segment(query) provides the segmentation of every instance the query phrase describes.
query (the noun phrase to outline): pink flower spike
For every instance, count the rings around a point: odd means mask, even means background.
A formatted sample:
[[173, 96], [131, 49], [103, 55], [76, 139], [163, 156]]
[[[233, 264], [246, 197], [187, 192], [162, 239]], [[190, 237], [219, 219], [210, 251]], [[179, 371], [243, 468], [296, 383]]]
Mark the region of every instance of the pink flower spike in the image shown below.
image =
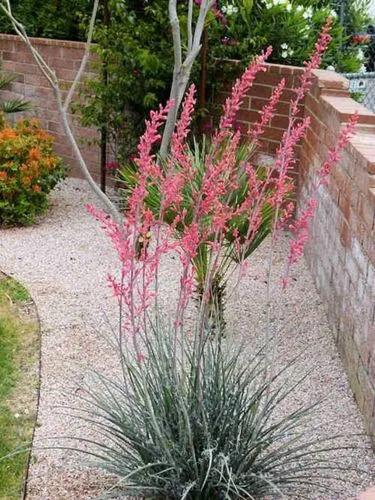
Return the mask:
[[233, 87], [231, 96], [228, 97], [223, 107], [223, 114], [220, 121], [219, 130], [230, 129], [233, 125], [234, 120], [237, 114], [247, 92], [251, 87], [258, 72], [262, 71], [262, 72], [266, 71], [265, 62], [272, 52], [272, 47], [268, 47], [260, 56], [255, 57], [243, 74], [235, 83]]
[[320, 176], [319, 185], [323, 185], [328, 184], [329, 176], [332, 169], [335, 164], [339, 161], [341, 153], [349, 141], [351, 137], [355, 134], [355, 128], [358, 123], [359, 117], [358, 113], [356, 113], [350, 117], [348, 122], [340, 132], [336, 147], [329, 150], [327, 158], [318, 172], [319, 178]]
[[191, 168], [189, 156], [186, 154], [187, 150], [186, 139], [190, 131], [189, 127], [190, 127], [196, 101], [195, 97], [196, 89], [194, 84], [192, 84], [189, 89], [183, 102], [182, 111], [171, 140], [171, 156], [175, 164], [179, 164], [185, 172], [186, 177], [190, 178], [191, 172], [190, 173]]
[[260, 119], [253, 127], [250, 131], [249, 134], [252, 139], [257, 142], [259, 136], [263, 134], [265, 127], [268, 125], [275, 114], [276, 107], [280, 100], [285, 87], [285, 78], [283, 78], [274, 90], [269, 101], [263, 108], [259, 113], [260, 115]]
[[300, 83], [299, 87], [295, 91], [296, 97], [291, 102], [291, 116], [293, 117], [297, 116], [299, 109], [299, 105], [308, 91], [309, 91], [312, 85], [313, 77], [313, 71], [319, 68], [324, 54], [332, 38], [329, 33], [331, 29], [333, 20], [332, 17], [328, 17], [325, 24], [315, 45], [315, 50], [309, 61], [305, 62], [305, 69], [299, 79]]

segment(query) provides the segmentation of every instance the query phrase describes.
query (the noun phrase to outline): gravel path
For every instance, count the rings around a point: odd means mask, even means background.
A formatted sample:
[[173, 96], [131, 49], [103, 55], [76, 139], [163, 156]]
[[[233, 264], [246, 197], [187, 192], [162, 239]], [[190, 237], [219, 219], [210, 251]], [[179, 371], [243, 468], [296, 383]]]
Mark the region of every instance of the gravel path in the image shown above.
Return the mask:
[[[108, 332], [108, 317], [115, 317], [116, 309], [105, 280], [106, 274], [116, 268], [116, 258], [96, 222], [85, 212], [84, 203], [96, 201], [90, 193], [84, 181], [70, 179], [53, 193], [51, 211], [35, 226], [29, 228], [2, 230], [0, 240], [0, 269], [13, 276], [27, 287], [38, 306], [42, 328], [41, 398], [33, 452], [35, 459], [30, 471], [28, 493], [29, 499], [92, 499], [104, 489], [105, 481], [98, 472], [86, 469], [81, 457], [72, 451], [44, 448], [61, 443], [61, 436], [88, 436], [85, 426], [67, 414], [63, 407], [76, 405], [77, 384], [88, 378], [88, 367], [110, 374], [116, 370], [113, 356], [104, 338], [99, 334]], [[302, 264], [295, 270], [293, 284], [284, 295], [275, 291], [275, 303], [284, 302], [274, 324], [280, 325], [279, 342], [275, 363], [281, 365], [303, 351], [292, 375], [297, 377], [313, 367], [313, 372], [304, 386], [295, 392], [291, 404], [309, 403], [324, 395], [328, 395], [315, 422], [315, 434], [319, 435], [343, 432], [350, 434], [363, 432], [362, 421], [349, 389], [346, 377], [331, 338], [324, 311], [306, 267]], [[265, 295], [267, 243], [255, 253], [246, 280], [228, 306], [238, 320], [235, 334], [246, 338], [247, 345], [254, 347], [265, 320], [263, 299]], [[359, 437], [354, 439], [359, 448], [350, 452], [350, 461], [363, 472], [350, 475], [358, 484], [353, 486], [343, 485], [336, 499], [350, 499], [374, 482], [375, 459], [372, 452], [367, 450], [369, 443], [366, 437]], [[171, 260], [163, 270], [165, 295], [171, 294], [169, 286], [176, 276], [176, 261]], [[285, 241], [281, 241], [275, 250], [274, 276], [280, 275], [285, 255]], [[317, 496], [312, 494], [311, 498], [329, 499], [327, 495]], [[66, 441], [73, 447], [77, 444], [73, 441]]]

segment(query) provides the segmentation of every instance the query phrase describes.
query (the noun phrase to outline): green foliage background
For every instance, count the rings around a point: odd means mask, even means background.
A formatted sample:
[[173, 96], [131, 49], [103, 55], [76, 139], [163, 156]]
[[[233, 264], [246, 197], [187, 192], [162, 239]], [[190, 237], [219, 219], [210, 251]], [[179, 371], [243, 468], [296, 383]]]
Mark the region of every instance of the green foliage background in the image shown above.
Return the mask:
[[[11, 3], [13, 12], [16, 18], [26, 27], [29, 36], [52, 38], [75, 40], [83, 40], [85, 35], [84, 29], [79, 21], [90, 15], [92, 4], [92, 0], [12, 0]], [[0, 32], [13, 33], [11, 25], [5, 15], [0, 14]]]
[[[106, 126], [115, 159], [121, 162], [134, 154], [138, 137], [143, 131], [144, 121], [150, 110], [168, 98], [173, 66], [172, 41], [168, 18], [168, 0], [101, 0], [95, 36], [96, 48], [99, 58], [98, 68], [100, 77], [87, 83], [85, 90], [85, 105], [77, 108], [83, 124], [101, 129]], [[311, 52], [318, 33], [326, 17], [334, 10], [339, 14], [341, 0], [286, 0], [274, 3], [270, 0], [218, 0], [218, 4], [224, 11], [228, 5], [237, 8], [236, 14], [226, 14], [224, 24], [211, 13], [207, 21], [208, 37], [208, 54], [207, 97], [212, 96], [217, 87], [233, 80], [239, 70], [247, 65], [250, 59], [268, 45], [272, 45], [274, 50], [270, 61], [300, 66]], [[92, 0], [12, 0], [14, 13], [24, 24], [29, 34], [35, 36], [75, 39], [84, 39], [87, 22], [92, 6]], [[363, 63], [359, 56], [358, 47], [350, 43], [350, 35], [365, 31], [370, 21], [367, 14], [368, 0], [346, 1], [342, 27], [337, 16], [332, 33], [334, 39], [324, 59], [324, 67], [333, 66], [340, 72], [357, 72]], [[187, 0], [182, 0], [178, 3], [182, 34], [186, 35], [186, 20]], [[236, 59], [242, 61], [235, 71], [233, 65], [222, 65], [222, 59]], [[12, 31], [4, 16], [0, 16], [0, 31]], [[198, 84], [199, 78], [199, 62], [193, 69], [192, 79]], [[304, 9], [313, 9], [313, 15], [308, 19], [304, 17]], [[284, 45], [288, 46], [288, 53], [285, 57]], [[106, 19], [106, 8], [109, 14]]]

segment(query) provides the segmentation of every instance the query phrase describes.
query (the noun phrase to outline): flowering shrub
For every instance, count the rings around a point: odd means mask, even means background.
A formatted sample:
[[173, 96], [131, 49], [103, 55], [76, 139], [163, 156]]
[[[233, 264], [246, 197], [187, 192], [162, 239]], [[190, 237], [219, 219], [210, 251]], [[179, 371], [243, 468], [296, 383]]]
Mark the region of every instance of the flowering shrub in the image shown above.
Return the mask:
[[[240, 187], [236, 154], [241, 134], [233, 127], [237, 112], [258, 71], [265, 71], [265, 60], [271, 49], [254, 59], [241, 78], [237, 80], [224, 106], [219, 128], [213, 135], [211, 147], [201, 157], [204, 168], [198, 176], [187, 141], [195, 103], [194, 86], [188, 92], [172, 139], [171, 153], [165, 164], [158, 162], [154, 150], [161, 137], [159, 133], [174, 102], [169, 102], [151, 114], [139, 143], [134, 186], [129, 195], [124, 222], [117, 223], [100, 210], [88, 206], [89, 211], [99, 220], [114, 246], [120, 262], [120, 270], [108, 279], [119, 306], [119, 326], [113, 330], [119, 352], [121, 375], [115, 381], [99, 375], [99, 391], [84, 386], [83, 400], [88, 404], [82, 417], [97, 426], [100, 437], [91, 441], [95, 449], [86, 452], [94, 455], [104, 469], [117, 476], [111, 491], [115, 496], [134, 495], [152, 498], [186, 499], [257, 498], [288, 495], [291, 487], [294, 496], [303, 496], [303, 488], [307, 483], [317, 490], [325, 487], [324, 481], [335, 469], [342, 475], [344, 463], [330, 460], [329, 452], [338, 449], [337, 443], [308, 440], [304, 419], [311, 409], [301, 408], [280, 418], [275, 410], [294, 389], [287, 384], [277, 387], [278, 376], [269, 362], [270, 356], [259, 353], [241, 360], [241, 345], [238, 351], [220, 335], [210, 336], [207, 331], [207, 319], [211, 314], [211, 299], [217, 273], [227, 258], [226, 247], [228, 234], [233, 240], [232, 250], [237, 254], [239, 278], [243, 275], [245, 256], [259, 229], [262, 208], [266, 202], [273, 207], [271, 231], [274, 238], [283, 227], [291, 230], [292, 238], [284, 285], [287, 281], [288, 269], [301, 255], [309, 222], [318, 203], [313, 197], [293, 223], [289, 220], [293, 204], [285, 204], [285, 197], [291, 190], [290, 174], [295, 161], [295, 147], [309, 128], [309, 118], [299, 116], [300, 104], [312, 84], [313, 70], [319, 66], [330, 39], [328, 20], [300, 79], [291, 102], [290, 124], [283, 137], [273, 166], [259, 175], [251, 161], [245, 159], [241, 167], [247, 186], [246, 193], [238, 203], [231, 202], [231, 197]], [[159, 268], [164, 257], [175, 254], [180, 260], [179, 287], [171, 315], [162, 315], [159, 300]], [[185, 313], [194, 289], [194, 261], [202, 245], [209, 254], [201, 301], [195, 319], [188, 321]], [[354, 115], [342, 131], [340, 138], [317, 173], [316, 190], [327, 181], [330, 172], [353, 131], [357, 119]], [[247, 133], [256, 144], [274, 113], [283, 90], [282, 81], [260, 114], [259, 122]], [[247, 229], [242, 235], [231, 225], [234, 217], [244, 217]], [[160, 194], [156, 210], [151, 210], [148, 198], [154, 189]], [[194, 203], [185, 208], [185, 190], [190, 190]]]
[[[363, 65], [357, 48], [348, 35], [354, 32], [346, 31], [340, 23], [337, 12], [332, 7], [333, 3], [328, 0], [320, 2], [315, 1], [267, 0], [253, 0], [251, 10], [247, 11], [241, 6], [246, 3], [240, 0], [234, 0], [230, 2], [220, 2], [221, 10], [225, 10], [225, 22], [220, 22], [217, 18], [210, 31], [210, 46], [214, 57], [234, 59], [238, 59], [246, 63], [250, 55], [258, 52], [262, 46], [270, 44], [274, 49], [270, 62], [289, 64], [300, 66], [312, 50], [316, 36], [322, 24], [328, 15], [333, 16], [334, 22], [331, 32], [332, 42], [324, 57], [323, 67], [333, 66], [337, 71], [346, 72], [356, 71]], [[221, 39], [222, 47], [216, 42]], [[228, 12], [229, 5], [234, 7]], [[355, 7], [351, 7], [354, 15]], [[367, 26], [363, 23], [362, 30]]]
[[[12, 0], [12, 9], [16, 17], [23, 25], [27, 27], [30, 36], [39, 37], [68, 40], [85, 40], [85, 23], [77, 22], [77, 19], [85, 21], [91, 12], [91, 5], [85, 0], [60, 0], [57, 2], [54, 0], [45, 0], [42, 4], [37, 0]], [[6, 16], [0, 16], [0, 32], [14, 34], [13, 27]]]
[[6, 125], [0, 129], [0, 226], [7, 226], [20, 224], [24, 225], [31, 224], [35, 221], [35, 217], [45, 211], [48, 205], [48, 194], [58, 181], [64, 177], [64, 170], [61, 160], [52, 152], [52, 138], [40, 128], [39, 123], [35, 120], [22, 120], [13, 127]]

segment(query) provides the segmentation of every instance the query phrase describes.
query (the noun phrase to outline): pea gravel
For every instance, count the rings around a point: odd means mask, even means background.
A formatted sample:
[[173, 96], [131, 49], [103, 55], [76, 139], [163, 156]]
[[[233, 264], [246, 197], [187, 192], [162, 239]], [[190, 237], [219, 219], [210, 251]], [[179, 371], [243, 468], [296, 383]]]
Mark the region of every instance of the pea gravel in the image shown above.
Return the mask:
[[[41, 394], [38, 421], [33, 447], [34, 459], [30, 468], [27, 492], [29, 499], [87, 499], [97, 497], [110, 481], [97, 470], [87, 469], [86, 459], [72, 450], [55, 448], [63, 445], [73, 449], [78, 446], [74, 436], [90, 437], [90, 432], [84, 423], [74, 418], [67, 408], [79, 405], [79, 384], [90, 381], [90, 370], [94, 368], [109, 375], [117, 374], [117, 361], [106, 340], [110, 319], [116, 318], [116, 308], [105, 279], [107, 273], [116, 269], [117, 261], [110, 245], [93, 219], [85, 212], [84, 204], [97, 202], [84, 180], [70, 179], [60, 185], [51, 196], [51, 211], [33, 227], [2, 230], [0, 237], [0, 269], [13, 276], [27, 287], [38, 307], [42, 325], [41, 376]], [[314, 430], [309, 431], [311, 438], [339, 433], [351, 435], [345, 440], [356, 448], [345, 451], [346, 458], [358, 471], [344, 473], [345, 477], [356, 484], [334, 484], [339, 491], [333, 495], [310, 493], [309, 498], [345, 500], [357, 498], [358, 493], [375, 483], [375, 459], [368, 440], [365, 436], [361, 417], [354, 401], [328, 326], [324, 309], [305, 265], [302, 261], [294, 271], [292, 285], [282, 294], [278, 286], [272, 293], [274, 306], [271, 311], [272, 333], [277, 337], [277, 347], [273, 361], [276, 369], [299, 355], [298, 361], [289, 376], [296, 381], [307, 371], [312, 370], [306, 382], [294, 392], [288, 405], [280, 409], [281, 412], [326, 397], [312, 423]], [[282, 239], [271, 251], [268, 241], [253, 255], [247, 275], [241, 285], [229, 299], [227, 309], [231, 326], [231, 318], [236, 318], [235, 333], [228, 341], [245, 339], [250, 352], [262, 343], [265, 321], [265, 298], [267, 287], [267, 257], [272, 250], [274, 259], [273, 274], [275, 282], [280, 278], [285, 260], [286, 241]], [[163, 264], [161, 277], [163, 297], [166, 304], [176, 285], [178, 264], [176, 259], [169, 258]], [[340, 457], [344, 452], [338, 451]]]

